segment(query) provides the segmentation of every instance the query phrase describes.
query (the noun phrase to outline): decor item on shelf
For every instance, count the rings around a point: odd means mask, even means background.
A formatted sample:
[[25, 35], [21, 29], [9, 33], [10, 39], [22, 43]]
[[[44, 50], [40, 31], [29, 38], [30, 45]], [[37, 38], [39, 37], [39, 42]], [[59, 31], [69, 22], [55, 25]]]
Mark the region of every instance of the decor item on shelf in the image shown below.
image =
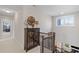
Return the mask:
[[69, 44], [67, 43], [65, 43], [65, 47], [69, 48]]
[[27, 19], [26, 21], [25, 19], [25, 23], [28, 23], [25, 25], [29, 26], [28, 25], [32, 27], [33, 28], [36, 26], [34, 25], [38, 25], [38, 21], [35, 20], [35, 17], [31, 16], [30, 15]]

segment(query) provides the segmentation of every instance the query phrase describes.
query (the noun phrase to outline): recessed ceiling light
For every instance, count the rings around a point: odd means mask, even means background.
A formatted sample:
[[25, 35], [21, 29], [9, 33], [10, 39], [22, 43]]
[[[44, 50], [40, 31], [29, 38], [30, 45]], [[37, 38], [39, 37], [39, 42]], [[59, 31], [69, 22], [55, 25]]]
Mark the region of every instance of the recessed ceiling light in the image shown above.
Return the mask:
[[7, 10], [6, 11], [7, 13], [11, 13], [11, 11]]
[[5, 9], [3, 9], [1, 10], [7, 13], [12, 13], [12, 11]]

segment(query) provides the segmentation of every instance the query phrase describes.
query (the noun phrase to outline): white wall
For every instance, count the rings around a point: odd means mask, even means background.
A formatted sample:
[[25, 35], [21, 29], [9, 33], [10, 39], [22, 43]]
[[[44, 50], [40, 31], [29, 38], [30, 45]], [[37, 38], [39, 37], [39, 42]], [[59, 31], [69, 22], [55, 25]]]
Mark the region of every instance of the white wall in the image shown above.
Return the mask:
[[38, 15], [39, 17], [39, 21], [40, 25], [39, 23], [40, 31], [43, 32], [51, 32], [52, 30], [52, 21], [51, 16], [44, 14], [40, 12]]
[[21, 47], [23, 48], [22, 45], [24, 45], [23, 42], [23, 33], [24, 35], [23, 31], [24, 25], [23, 20], [23, 16], [22, 11], [18, 11], [15, 15], [15, 16], [14, 29], [14, 38]]
[[37, 17], [39, 21], [39, 25], [41, 33], [42, 32], [51, 32], [52, 30], [52, 17], [46, 13], [42, 11], [44, 10], [40, 10], [42, 9], [37, 6], [36, 7], [37, 13]]
[[53, 23], [54, 27], [53, 25], [53, 31], [57, 32], [56, 33], [56, 40], [59, 42], [70, 43], [68, 44], [74, 45], [79, 47], [79, 13], [74, 13], [75, 17], [75, 26], [73, 27], [68, 26], [70, 27], [56, 27], [56, 18], [55, 17], [51, 17], [54, 19], [52, 19]]

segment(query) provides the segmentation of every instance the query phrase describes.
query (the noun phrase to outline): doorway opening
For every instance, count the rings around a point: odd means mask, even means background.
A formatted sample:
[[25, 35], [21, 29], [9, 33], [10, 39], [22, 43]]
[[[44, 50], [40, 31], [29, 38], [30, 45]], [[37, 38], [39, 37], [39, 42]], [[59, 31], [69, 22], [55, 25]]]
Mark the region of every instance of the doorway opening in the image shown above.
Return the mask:
[[8, 39], [13, 39], [14, 37], [14, 15], [16, 14], [12, 13], [9, 13], [5, 11], [1, 10], [0, 11], [1, 11], [0, 14], [0, 41], [2, 41]]

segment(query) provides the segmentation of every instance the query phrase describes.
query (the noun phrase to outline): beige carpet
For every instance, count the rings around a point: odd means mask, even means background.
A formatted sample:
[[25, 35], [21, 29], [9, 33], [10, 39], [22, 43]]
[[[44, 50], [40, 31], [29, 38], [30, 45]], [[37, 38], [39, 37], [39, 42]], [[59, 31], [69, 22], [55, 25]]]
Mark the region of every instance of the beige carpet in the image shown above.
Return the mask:
[[14, 39], [10, 39], [9, 38], [5, 39], [0, 39], [0, 53], [24, 53], [25, 52], [17, 43]]

